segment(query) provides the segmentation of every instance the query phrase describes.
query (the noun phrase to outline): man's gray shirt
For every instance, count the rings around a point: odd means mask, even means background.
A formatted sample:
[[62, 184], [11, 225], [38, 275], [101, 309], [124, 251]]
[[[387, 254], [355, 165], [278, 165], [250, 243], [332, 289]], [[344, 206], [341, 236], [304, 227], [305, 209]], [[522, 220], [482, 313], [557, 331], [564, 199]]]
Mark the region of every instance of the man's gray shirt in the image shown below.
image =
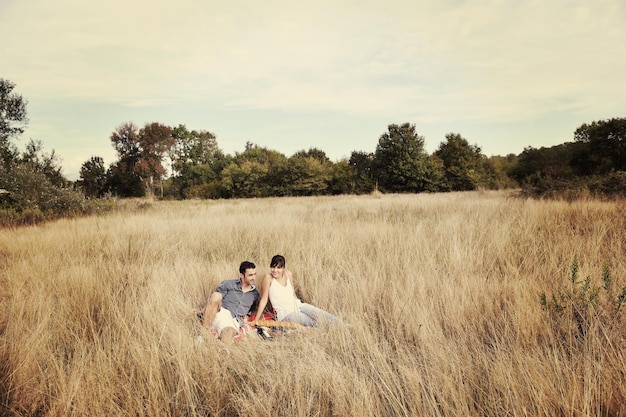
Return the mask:
[[222, 293], [222, 307], [228, 310], [234, 318], [241, 319], [249, 313], [252, 306], [259, 296], [259, 292], [253, 284], [251, 291], [243, 292], [241, 283], [241, 279], [223, 280], [217, 288], [217, 292]]

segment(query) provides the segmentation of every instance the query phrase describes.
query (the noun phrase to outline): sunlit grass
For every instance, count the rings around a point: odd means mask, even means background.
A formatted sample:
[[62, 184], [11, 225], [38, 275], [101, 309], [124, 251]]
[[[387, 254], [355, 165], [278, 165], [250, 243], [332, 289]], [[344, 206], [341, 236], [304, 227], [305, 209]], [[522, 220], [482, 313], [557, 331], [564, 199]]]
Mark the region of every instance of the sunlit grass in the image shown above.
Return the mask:
[[[556, 293], [567, 281], [574, 258], [581, 274], [600, 282], [604, 262], [609, 266], [616, 286], [626, 286], [626, 208], [623, 202], [552, 202], [515, 199], [502, 192], [165, 202], [129, 201], [118, 213], [100, 217], [60, 221], [42, 226], [0, 231], [0, 415], [259, 416], [381, 416], [626, 415], [625, 326], [612, 325], [608, 333], [600, 322], [577, 346], [565, 345], [554, 331], [540, 303], [541, 292]], [[255, 261], [262, 277], [273, 254], [285, 254], [288, 266], [296, 275], [302, 297], [340, 317], [344, 325], [291, 333], [268, 343], [254, 337], [228, 347], [206, 335], [190, 314], [224, 278], [235, 278], [241, 260]]]

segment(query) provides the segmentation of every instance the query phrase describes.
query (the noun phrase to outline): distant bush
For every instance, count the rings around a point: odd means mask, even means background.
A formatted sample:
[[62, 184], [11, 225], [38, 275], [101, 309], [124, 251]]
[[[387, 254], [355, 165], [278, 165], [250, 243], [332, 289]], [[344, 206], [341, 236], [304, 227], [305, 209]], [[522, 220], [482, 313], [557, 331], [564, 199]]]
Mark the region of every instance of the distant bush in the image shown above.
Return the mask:
[[27, 164], [14, 164], [9, 172], [3, 172], [0, 181], [0, 227], [32, 225], [46, 221], [66, 217], [94, 214], [110, 211], [115, 207], [115, 202], [109, 198], [87, 200], [81, 192], [75, 190], [69, 186], [62, 186], [54, 185], [44, 173], [34, 170]]
[[542, 175], [538, 173], [528, 176], [522, 185], [522, 196], [534, 198], [562, 199], [570, 201], [578, 200], [587, 198], [614, 199], [626, 198], [626, 172], [622, 171], [615, 171], [606, 175], [578, 176], [567, 178], [562, 178]]
[[187, 189], [184, 194], [184, 198], [193, 199], [195, 198], [200, 199], [219, 199], [222, 195], [222, 188], [218, 181], [211, 181], [213, 182], [192, 186]]
[[599, 182], [597, 186], [598, 192], [602, 195], [613, 197], [626, 197], [626, 171], [617, 171], [616, 172], [612, 172], [607, 175], [603, 177], [593, 177], [595, 178], [599, 178]]

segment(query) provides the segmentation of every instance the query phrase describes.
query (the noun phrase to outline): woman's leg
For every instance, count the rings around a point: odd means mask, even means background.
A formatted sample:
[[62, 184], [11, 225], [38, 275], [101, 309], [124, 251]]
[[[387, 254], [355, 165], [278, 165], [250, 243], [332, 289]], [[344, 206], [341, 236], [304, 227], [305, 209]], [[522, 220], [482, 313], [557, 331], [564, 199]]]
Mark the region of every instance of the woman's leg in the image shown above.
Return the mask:
[[298, 323], [304, 326], [308, 327], [312, 327], [317, 325], [316, 321], [311, 317], [305, 314], [301, 310], [289, 314], [282, 320], [293, 323]]
[[313, 325], [317, 325], [322, 322], [326, 321], [330, 323], [337, 323], [338, 319], [331, 314], [317, 307], [307, 303], [302, 303], [300, 308], [300, 312], [312, 319], [316, 323]]

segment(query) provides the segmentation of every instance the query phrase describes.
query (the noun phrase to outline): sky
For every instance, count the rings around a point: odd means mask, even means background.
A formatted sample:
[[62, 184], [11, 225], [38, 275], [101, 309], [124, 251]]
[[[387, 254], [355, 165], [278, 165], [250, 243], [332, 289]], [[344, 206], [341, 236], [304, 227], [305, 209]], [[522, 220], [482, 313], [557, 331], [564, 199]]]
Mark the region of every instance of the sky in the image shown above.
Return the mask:
[[315, 147], [324, 151], [333, 162], [349, 157], [353, 151], [373, 152], [389, 124], [411, 123], [425, 140], [426, 152], [433, 153], [450, 133], [457, 133], [488, 156], [520, 153], [527, 147], [542, 148], [572, 141], [575, 129], [584, 123], [626, 116], [626, 0], [467, 0], [318, 0], [314, 1], [280, 0], [168, 0], [0, 0], [0, 77], [16, 84], [14, 91], [28, 100], [29, 125], [17, 144], [21, 148], [31, 139], [41, 141], [46, 152], [54, 150], [68, 179], [77, 179], [81, 165], [93, 156], [101, 156], [107, 165], [118, 160], [109, 137], [118, 126], [129, 121], [140, 127], [153, 122], [214, 132], [219, 148], [230, 155], [244, 151], [247, 141], [288, 155]]

